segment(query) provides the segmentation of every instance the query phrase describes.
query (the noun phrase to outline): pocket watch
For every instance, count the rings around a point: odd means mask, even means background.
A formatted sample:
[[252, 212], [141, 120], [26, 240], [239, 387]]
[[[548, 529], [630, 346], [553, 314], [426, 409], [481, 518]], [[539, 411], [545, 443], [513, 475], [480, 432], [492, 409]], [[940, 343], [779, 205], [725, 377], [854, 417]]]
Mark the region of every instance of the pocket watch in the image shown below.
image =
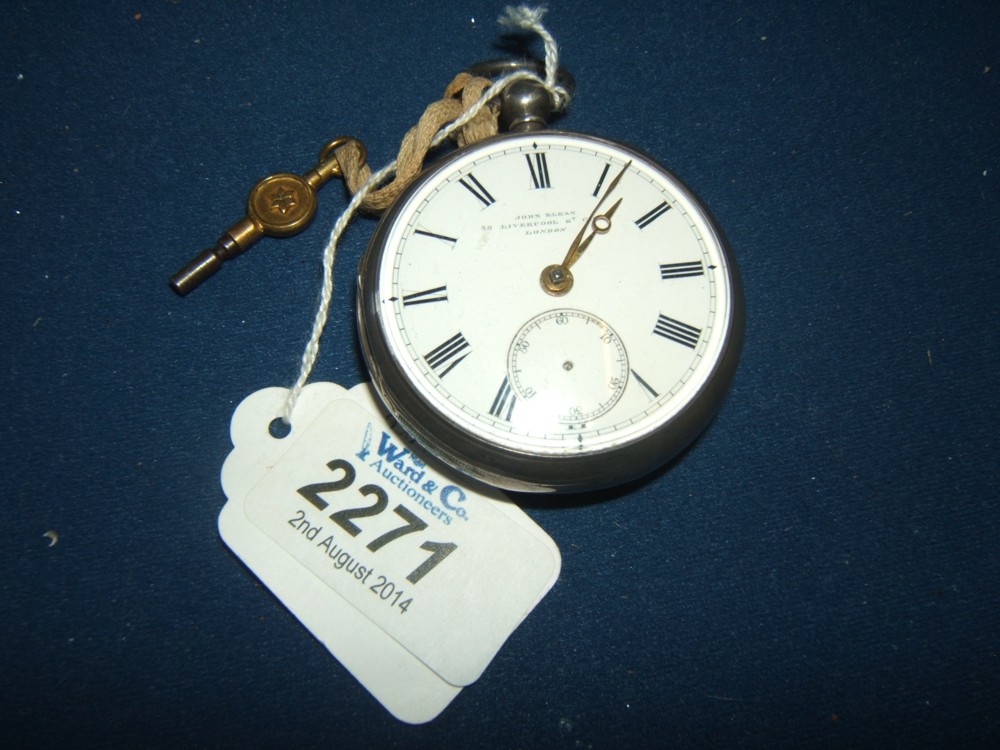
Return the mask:
[[510, 131], [450, 153], [424, 171], [381, 218], [359, 269], [358, 317], [361, 344], [375, 388], [400, 425], [433, 454], [468, 475], [507, 490], [538, 492], [594, 490], [637, 478], [666, 463], [700, 434], [719, 408], [737, 366], [744, 331], [743, 300], [736, 265], [722, 232], [705, 206], [677, 177], [640, 151], [609, 139], [546, 128], [548, 96], [538, 83], [521, 80], [503, 94], [501, 120]]

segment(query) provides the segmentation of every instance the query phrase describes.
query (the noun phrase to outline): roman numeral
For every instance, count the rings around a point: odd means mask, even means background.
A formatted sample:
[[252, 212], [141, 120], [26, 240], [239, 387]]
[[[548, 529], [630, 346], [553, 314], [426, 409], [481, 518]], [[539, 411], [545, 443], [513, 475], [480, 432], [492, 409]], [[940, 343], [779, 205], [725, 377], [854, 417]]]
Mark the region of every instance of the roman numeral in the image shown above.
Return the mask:
[[592, 194], [593, 197], [597, 197], [599, 193], [610, 168], [610, 164], [605, 164], [605, 165], [597, 183]]
[[512, 413], [517, 400], [516, 396], [511, 387], [508, 378], [505, 377], [496, 395], [489, 412], [492, 416], [503, 419], [509, 422], [512, 417]]
[[635, 224], [641, 229], [643, 229], [672, 208], [664, 201], [645, 214], [635, 221]]
[[426, 354], [424, 358], [430, 368], [441, 378], [445, 376], [456, 366], [468, 356], [470, 345], [460, 332]]
[[700, 276], [704, 274], [704, 270], [701, 261], [694, 261], [690, 262], [686, 262], [667, 264], [660, 264], [661, 279], [671, 279]]
[[653, 333], [662, 337], [693, 349], [696, 347], [702, 330], [695, 327], [660, 314], [654, 328]]
[[465, 177], [459, 180], [460, 184], [464, 187], [481, 202], [483, 203], [484, 207], [488, 207], [495, 203], [495, 199], [470, 172], [467, 176], [468, 182]]
[[402, 296], [403, 306], [423, 304], [448, 300], [446, 286], [441, 286], [434, 288]]
[[455, 238], [440, 234], [420, 229], [415, 229], [413, 234], [417, 234], [441, 240], [453, 244], [457, 242], [457, 238]]
[[630, 371], [632, 375], [652, 399], [658, 398], [659, 395], [657, 391], [632, 368]]
[[535, 189], [550, 188], [551, 186], [547, 164], [546, 155], [543, 153], [535, 153], [532, 159], [532, 154], [525, 154], [533, 185]]

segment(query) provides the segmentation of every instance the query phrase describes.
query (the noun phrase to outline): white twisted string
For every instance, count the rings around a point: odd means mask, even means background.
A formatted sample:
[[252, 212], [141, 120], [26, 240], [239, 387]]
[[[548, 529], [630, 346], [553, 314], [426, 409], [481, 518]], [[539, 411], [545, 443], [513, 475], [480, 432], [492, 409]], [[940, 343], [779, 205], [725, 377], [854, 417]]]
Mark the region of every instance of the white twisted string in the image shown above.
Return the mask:
[[[545, 51], [544, 67], [545, 79], [530, 71], [517, 71], [498, 78], [464, 114], [441, 129], [432, 141], [432, 146], [439, 145], [467, 123], [513, 82], [528, 79], [537, 81], [548, 91], [553, 100], [554, 109], [561, 110], [569, 104], [569, 92], [557, 83], [558, 67], [558, 48], [554, 39], [540, 21], [547, 10], [543, 7], [508, 6], [499, 21], [502, 25], [535, 33], [543, 40]], [[289, 424], [296, 404], [318, 359], [320, 342], [328, 317], [333, 295], [333, 271], [339, 240], [368, 194], [395, 172], [397, 161], [393, 160], [371, 175], [353, 196], [348, 205], [333, 226], [323, 253], [323, 275], [320, 297], [309, 340], [302, 355], [299, 373], [287, 396], [281, 417], [285, 424]]]
[[504, 14], [498, 20], [501, 25], [532, 32], [539, 36], [543, 40], [545, 54], [544, 61], [545, 77], [544, 81], [540, 81], [549, 92], [553, 99], [555, 110], [560, 111], [568, 105], [570, 97], [568, 91], [557, 83], [558, 71], [558, 47], [554, 38], [541, 22], [547, 11], [547, 7], [530, 8], [526, 6], [507, 6]]

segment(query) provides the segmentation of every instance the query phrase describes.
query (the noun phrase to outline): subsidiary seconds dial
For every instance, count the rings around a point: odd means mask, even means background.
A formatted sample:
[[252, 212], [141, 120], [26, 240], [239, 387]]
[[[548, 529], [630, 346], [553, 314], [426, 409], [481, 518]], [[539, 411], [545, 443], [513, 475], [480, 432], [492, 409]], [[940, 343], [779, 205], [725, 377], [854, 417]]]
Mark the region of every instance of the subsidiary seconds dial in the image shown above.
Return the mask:
[[469, 474], [506, 488], [537, 491], [589, 489], [625, 481], [660, 465], [694, 439], [716, 411], [735, 370], [742, 334], [742, 304], [735, 268], [725, 242], [707, 211], [673, 175], [644, 155], [613, 142], [576, 134], [545, 131], [501, 136], [458, 151], [436, 164], [408, 189], [381, 221], [360, 270], [359, 316], [362, 342], [375, 387], [402, 425], [435, 454]]
[[545, 423], [557, 422], [582, 427], [606, 413], [616, 404], [623, 393], [628, 379], [628, 361], [623, 342], [608, 325], [593, 315], [579, 310], [558, 309], [543, 313], [530, 321], [518, 332], [509, 350], [507, 372], [512, 388], [507, 399], [500, 393], [490, 412], [512, 419], [513, 406], [519, 401], [536, 401], [530, 407], [538, 420]]

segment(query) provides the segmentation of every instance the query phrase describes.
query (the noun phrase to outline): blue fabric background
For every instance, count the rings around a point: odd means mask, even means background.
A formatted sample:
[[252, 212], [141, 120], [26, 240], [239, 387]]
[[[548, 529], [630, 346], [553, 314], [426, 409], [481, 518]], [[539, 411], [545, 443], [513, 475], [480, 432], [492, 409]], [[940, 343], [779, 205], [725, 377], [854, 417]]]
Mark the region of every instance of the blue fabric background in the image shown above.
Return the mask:
[[[996, 387], [1000, 358], [1000, 7], [994, 2], [791, 3], [711, 0], [551, 2], [547, 22], [578, 82], [576, 100], [560, 127], [631, 141], [675, 171], [706, 200], [728, 233], [744, 277], [749, 327], [743, 360], [726, 406], [706, 434], [664, 472], [615, 492], [563, 501], [525, 499], [526, 509], [563, 550], [562, 578], [478, 681], [429, 726], [413, 728], [394, 721], [226, 550], [214, 521], [225, 500], [218, 481], [234, 405], [255, 389], [292, 382], [314, 311], [323, 238], [346, 200], [339, 184], [326, 186], [315, 226], [292, 240], [265, 240], [185, 300], [171, 294], [166, 278], [240, 216], [249, 187], [268, 173], [308, 169], [325, 142], [342, 132], [363, 138], [376, 165], [391, 159], [402, 134], [462, 66], [501, 54], [495, 2], [223, 2], [112, 0], [100, 3], [3, 3], [0, 19], [0, 190], [2, 441], [0, 448], [0, 735], [20, 746], [217, 747], [1000, 747], [1000, 567]], [[337, 269], [337, 297], [315, 378], [353, 385], [364, 377], [353, 327], [354, 274], [374, 222], [362, 218], [348, 232]]]

